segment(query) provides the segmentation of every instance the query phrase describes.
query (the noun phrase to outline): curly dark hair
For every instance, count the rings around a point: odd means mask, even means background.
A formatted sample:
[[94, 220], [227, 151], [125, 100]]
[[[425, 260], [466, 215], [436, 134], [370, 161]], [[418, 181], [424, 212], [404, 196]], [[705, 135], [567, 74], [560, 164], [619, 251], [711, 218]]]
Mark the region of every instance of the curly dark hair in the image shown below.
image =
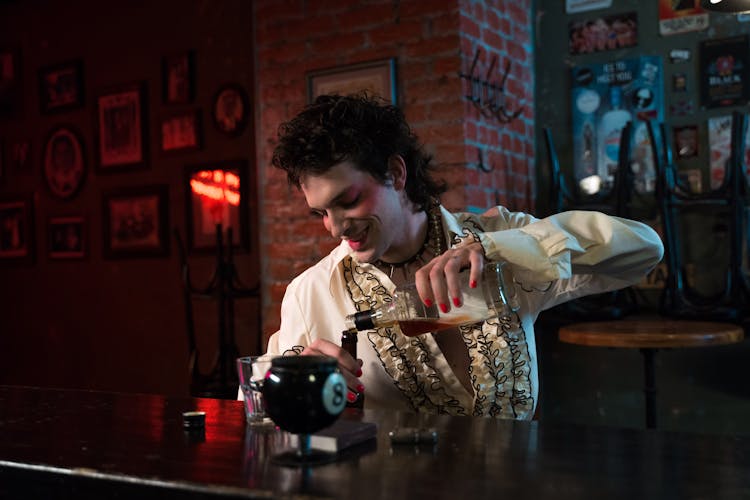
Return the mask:
[[431, 155], [425, 153], [406, 121], [402, 111], [397, 107], [364, 93], [346, 96], [336, 95], [322, 95], [293, 118], [279, 127], [279, 141], [273, 153], [272, 164], [286, 171], [289, 183], [299, 188], [301, 177], [305, 175], [321, 175], [335, 165], [350, 160], [356, 167], [368, 173], [381, 183], [386, 183], [389, 157], [400, 154], [407, 168], [406, 195], [420, 209], [427, 209], [431, 204], [431, 200], [445, 191], [445, 185], [434, 180], [431, 175], [433, 168]]

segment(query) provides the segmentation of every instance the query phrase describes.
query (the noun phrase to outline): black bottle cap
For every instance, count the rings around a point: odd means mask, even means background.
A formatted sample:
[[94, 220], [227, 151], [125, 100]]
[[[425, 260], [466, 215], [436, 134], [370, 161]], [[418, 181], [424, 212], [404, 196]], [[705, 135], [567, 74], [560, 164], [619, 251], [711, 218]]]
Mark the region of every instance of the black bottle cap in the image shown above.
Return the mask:
[[183, 419], [183, 428], [187, 430], [194, 430], [201, 429], [205, 427], [205, 412], [201, 411], [188, 411], [182, 413]]
[[360, 331], [376, 328], [372, 319], [372, 311], [362, 311], [354, 314], [354, 322], [356, 329]]

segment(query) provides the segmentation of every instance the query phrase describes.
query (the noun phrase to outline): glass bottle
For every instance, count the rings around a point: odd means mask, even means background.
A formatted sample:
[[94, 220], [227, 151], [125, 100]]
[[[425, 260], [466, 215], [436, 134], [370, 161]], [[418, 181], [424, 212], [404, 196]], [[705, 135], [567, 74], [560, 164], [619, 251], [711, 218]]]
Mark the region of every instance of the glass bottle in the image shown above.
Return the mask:
[[395, 290], [392, 300], [377, 308], [349, 315], [345, 318], [346, 328], [360, 331], [398, 324], [403, 334], [411, 337], [448, 328], [473, 324], [495, 317], [502, 317], [518, 310], [519, 304], [512, 276], [505, 262], [492, 262], [486, 264], [479, 287], [473, 289], [469, 285], [469, 270], [460, 273], [460, 281], [463, 297], [461, 306], [452, 308], [446, 313], [441, 312], [435, 303], [428, 308], [420, 298], [414, 283], [401, 286]]
[[[348, 352], [356, 361], [357, 357], [357, 337], [358, 331], [354, 328], [342, 331], [341, 344], [342, 348]], [[357, 399], [353, 402], [347, 401], [346, 406], [352, 408], [357, 408], [362, 409], [364, 406], [364, 400], [365, 396], [364, 393], [355, 393]]]

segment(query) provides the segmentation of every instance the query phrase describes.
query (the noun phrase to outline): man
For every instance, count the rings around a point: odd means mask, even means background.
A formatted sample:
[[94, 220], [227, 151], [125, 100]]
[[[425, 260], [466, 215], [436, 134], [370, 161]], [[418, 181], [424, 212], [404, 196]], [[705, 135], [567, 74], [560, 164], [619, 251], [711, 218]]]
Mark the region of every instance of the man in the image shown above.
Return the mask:
[[[437, 413], [531, 419], [538, 396], [538, 374], [533, 324], [540, 311], [582, 295], [617, 289], [636, 283], [662, 258], [662, 245], [656, 233], [643, 224], [591, 212], [567, 212], [541, 220], [497, 206], [481, 215], [464, 213], [452, 214], [436, 201], [442, 187], [431, 178], [431, 158], [424, 153], [399, 109], [365, 96], [322, 96], [282, 127], [272, 163], [287, 172], [289, 182], [301, 189], [309, 207], [341, 245], [290, 283], [282, 303], [280, 330], [269, 339], [269, 354], [323, 354], [336, 357], [350, 389], [349, 400], [364, 391], [366, 407], [402, 409]], [[475, 325], [407, 338], [397, 326], [377, 328], [359, 334], [358, 361], [339, 347], [345, 316], [389, 302], [396, 285], [414, 281], [425, 304], [436, 304], [444, 311], [461, 306], [459, 272], [469, 272], [471, 286], [476, 286], [487, 261], [507, 261], [515, 277], [521, 309], [510, 317], [496, 318]]]

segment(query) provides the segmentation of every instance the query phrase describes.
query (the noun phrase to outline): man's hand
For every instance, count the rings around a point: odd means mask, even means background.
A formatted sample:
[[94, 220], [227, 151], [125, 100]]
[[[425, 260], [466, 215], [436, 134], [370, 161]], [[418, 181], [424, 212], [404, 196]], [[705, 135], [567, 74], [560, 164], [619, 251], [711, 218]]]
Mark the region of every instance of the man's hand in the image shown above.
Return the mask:
[[302, 355], [323, 355], [336, 358], [341, 372], [345, 379], [350, 391], [346, 398], [353, 403], [356, 399], [356, 393], [360, 393], [364, 392], [364, 387], [359, 379], [362, 375], [361, 367], [363, 363], [361, 359], [355, 359], [346, 351], [340, 346], [329, 341], [320, 339], [315, 339], [310, 345], [303, 350]]
[[429, 307], [436, 302], [443, 313], [449, 312], [451, 305], [458, 307], [462, 304], [463, 295], [460, 287], [459, 272], [470, 267], [469, 287], [475, 288], [479, 284], [486, 260], [482, 246], [478, 241], [456, 248], [450, 249], [433, 259], [415, 273], [415, 279], [417, 290], [425, 305]]

